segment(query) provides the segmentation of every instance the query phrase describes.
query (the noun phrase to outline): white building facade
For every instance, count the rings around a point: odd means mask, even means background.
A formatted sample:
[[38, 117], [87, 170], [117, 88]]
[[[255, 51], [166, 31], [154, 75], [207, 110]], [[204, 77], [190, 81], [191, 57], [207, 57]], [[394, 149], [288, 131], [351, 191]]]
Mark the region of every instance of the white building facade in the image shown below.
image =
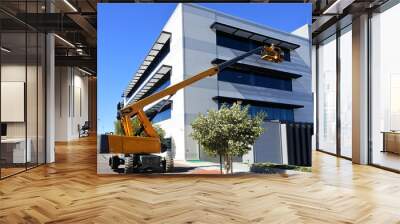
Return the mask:
[[165, 99], [144, 109], [150, 114], [160, 105], [166, 104], [152, 121], [165, 130], [167, 137], [171, 137], [172, 145], [172, 150], [176, 160], [208, 160], [207, 156], [203, 153], [196, 141], [191, 138], [191, 124], [198, 115], [212, 109], [217, 110], [223, 103], [230, 104], [237, 101], [250, 106], [250, 113], [254, 114], [260, 111], [267, 112], [267, 120], [275, 120], [293, 122], [313, 123], [313, 100], [311, 74], [311, 53], [308, 24], [292, 33], [283, 32], [192, 4], [179, 4], [171, 16], [137, 72], [123, 94], [123, 103], [127, 105], [169, 86], [184, 80], [216, 64], [233, 58], [260, 45], [273, 43], [281, 48], [284, 52], [284, 62], [277, 64], [260, 60], [257, 55], [253, 55], [218, 74], [200, 81], [191, 86], [179, 91], [169, 99]]

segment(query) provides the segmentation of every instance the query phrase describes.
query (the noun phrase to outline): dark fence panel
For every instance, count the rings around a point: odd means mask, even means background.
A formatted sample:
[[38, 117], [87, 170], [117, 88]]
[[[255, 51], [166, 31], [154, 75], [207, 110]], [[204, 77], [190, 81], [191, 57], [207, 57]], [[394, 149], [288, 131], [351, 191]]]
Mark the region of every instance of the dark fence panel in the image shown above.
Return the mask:
[[313, 124], [309, 123], [286, 123], [287, 140], [288, 162], [289, 165], [307, 166], [311, 166], [312, 158], [311, 159], [312, 142]]

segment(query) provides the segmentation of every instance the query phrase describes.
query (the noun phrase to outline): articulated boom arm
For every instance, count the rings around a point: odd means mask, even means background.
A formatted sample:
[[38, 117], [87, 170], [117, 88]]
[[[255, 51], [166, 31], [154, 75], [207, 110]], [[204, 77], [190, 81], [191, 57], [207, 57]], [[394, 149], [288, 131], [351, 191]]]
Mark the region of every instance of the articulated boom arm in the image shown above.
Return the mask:
[[190, 78], [169, 87], [159, 92], [142, 99], [120, 110], [121, 117], [120, 121], [124, 130], [126, 136], [132, 136], [134, 135], [130, 121], [131, 117], [136, 115], [142, 125], [147, 136], [152, 137], [159, 137], [152, 125], [150, 121], [144, 112], [143, 108], [148, 105], [163, 98], [164, 97], [174, 95], [177, 91], [186, 87], [200, 80], [213, 75], [217, 74], [219, 70], [218, 66], [214, 66]]
[[261, 58], [265, 60], [278, 63], [282, 61], [282, 57], [280, 49], [272, 45], [270, 46], [261, 46], [250, 51], [218, 65], [212, 67], [194, 76], [147, 97], [140, 100], [123, 108], [119, 111], [120, 115], [120, 121], [126, 136], [134, 136], [134, 135], [130, 121], [131, 118], [136, 115], [140, 122], [143, 126], [144, 131], [148, 137], [159, 137], [152, 125], [149, 119], [146, 115], [144, 111], [144, 107], [165, 97], [174, 95], [177, 91], [191, 85], [192, 84], [207, 77], [212, 76], [216, 74], [225, 68], [230, 66], [247, 57], [258, 52], [261, 52]]

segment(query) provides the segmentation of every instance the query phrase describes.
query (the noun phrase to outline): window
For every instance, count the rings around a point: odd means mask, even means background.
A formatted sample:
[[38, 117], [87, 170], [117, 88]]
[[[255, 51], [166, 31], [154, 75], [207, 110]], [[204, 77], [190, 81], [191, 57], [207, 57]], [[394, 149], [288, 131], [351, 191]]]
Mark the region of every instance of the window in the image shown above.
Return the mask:
[[337, 131], [336, 126], [336, 78], [337, 74], [336, 69], [336, 37], [335, 35], [320, 44], [318, 50], [318, 95], [318, 115], [319, 119], [318, 126], [318, 149], [336, 154], [336, 136]]
[[[216, 31], [216, 42], [218, 46], [221, 46], [238, 50], [247, 52], [258, 47], [263, 45], [263, 43], [249, 39], [236, 36], [219, 31]], [[282, 48], [282, 50], [284, 54], [284, 60], [286, 61], [290, 61], [290, 51], [291, 50]]]
[[340, 155], [350, 158], [352, 157], [352, 34], [351, 25], [341, 31], [340, 42], [340, 137]]
[[284, 90], [288, 91], [292, 91], [292, 83], [291, 79], [286, 79], [271, 77], [265, 75], [249, 72], [245, 72], [233, 69], [227, 68], [218, 74], [218, 80], [221, 81], [229, 82], [247, 85], [263, 87], [268, 88]]
[[370, 99], [370, 118], [371, 122], [370, 127], [372, 153], [371, 151], [372, 163], [375, 164], [397, 170], [400, 170], [400, 103], [399, 99], [400, 91], [400, 64], [398, 58], [398, 53], [400, 49], [398, 42], [400, 35], [398, 28], [398, 21], [400, 21], [400, 4], [398, 4], [378, 14], [374, 14], [371, 20], [371, 73], [370, 84], [371, 88]]
[[[294, 113], [293, 109], [280, 107], [278, 106], [273, 106], [267, 103], [261, 102], [251, 102], [253, 103], [246, 102], [242, 102], [243, 105], [249, 105], [249, 109], [248, 112], [250, 116], [255, 116], [259, 113], [262, 112], [266, 114], [265, 120], [270, 120], [289, 121], [294, 121]], [[231, 105], [236, 101], [232, 100], [219, 100], [218, 103], [220, 109], [222, 105], [232, 106]]]
[[165, 108], [161, 111], [153, 118], [152, 123], [156, 123], [161, 122], [167, 120], [171, 118], [171, 105], [167, 105], [169, 106], [165, 106]]
[[[0, 12], [0, 16], [3, 21], [7, 21], [14, 26], [2, 26], [0, 29], [0, 71], [0, 82], [1, 102], [0, 107], [2, 134], [2, 142], [0, 145], [0, 179], [18, 173], [45, 163], [45, 100], [45, 62], [46, 54], [45, 50], [46, 40], [45, 34], [33, 28], [21, 24], [12, 17], [5, 13]], [[36, 1], [28, 3], [24, 0], [17, 3], [19, 7], [18, 15], [23, 16], [27, 13], [42, 13], [40, 6], [44, 4], [44, 1]], [[5, 6], [10, 4], [3, 2]]]
[[337, 31], [336, 33], [319, 43], [317, 50], [316, 64], [318, 68], [317, 75], [317, 87], [318, 91], [317, 102], [318, 132], [316, 136], [319, 150], [334, 154], [338, 156], [351, 159], [352, 155], [352, 79], [353, 75], [352, 70], [352, 26], [351, 24]]
[[249, 108], [249, 112], [251, 116], [255, 116], [257, 113], [264, 112], [266, 115], [266, 120], [270, 120], [289, 121], [294, 121], [294, 116], [293, 109], [287, 109], [283, 108], [273, 107], [260, 106], [250, 105]]

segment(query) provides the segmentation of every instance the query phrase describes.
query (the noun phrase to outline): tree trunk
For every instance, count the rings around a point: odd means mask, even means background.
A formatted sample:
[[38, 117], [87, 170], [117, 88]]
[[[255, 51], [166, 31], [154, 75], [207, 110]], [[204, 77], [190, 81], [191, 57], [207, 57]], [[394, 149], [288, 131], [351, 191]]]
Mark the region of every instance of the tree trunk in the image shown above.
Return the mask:
[[233, 157], [231, 154], [230, 159], [230, 169], [232, 175], [233, 173]]
[[224, 160], [225, 174], [229, 174], [231, 171], [231, 167], [232, 169], [231, 164], [231, 156], [230, 156], [226, 154], [224, 156]]
[[223, 174], [223, 170], [222, 165], [223, 167], [222, 162], [222, 156], [223, 155], [219, 154], [220, 166], [220, 174]]

